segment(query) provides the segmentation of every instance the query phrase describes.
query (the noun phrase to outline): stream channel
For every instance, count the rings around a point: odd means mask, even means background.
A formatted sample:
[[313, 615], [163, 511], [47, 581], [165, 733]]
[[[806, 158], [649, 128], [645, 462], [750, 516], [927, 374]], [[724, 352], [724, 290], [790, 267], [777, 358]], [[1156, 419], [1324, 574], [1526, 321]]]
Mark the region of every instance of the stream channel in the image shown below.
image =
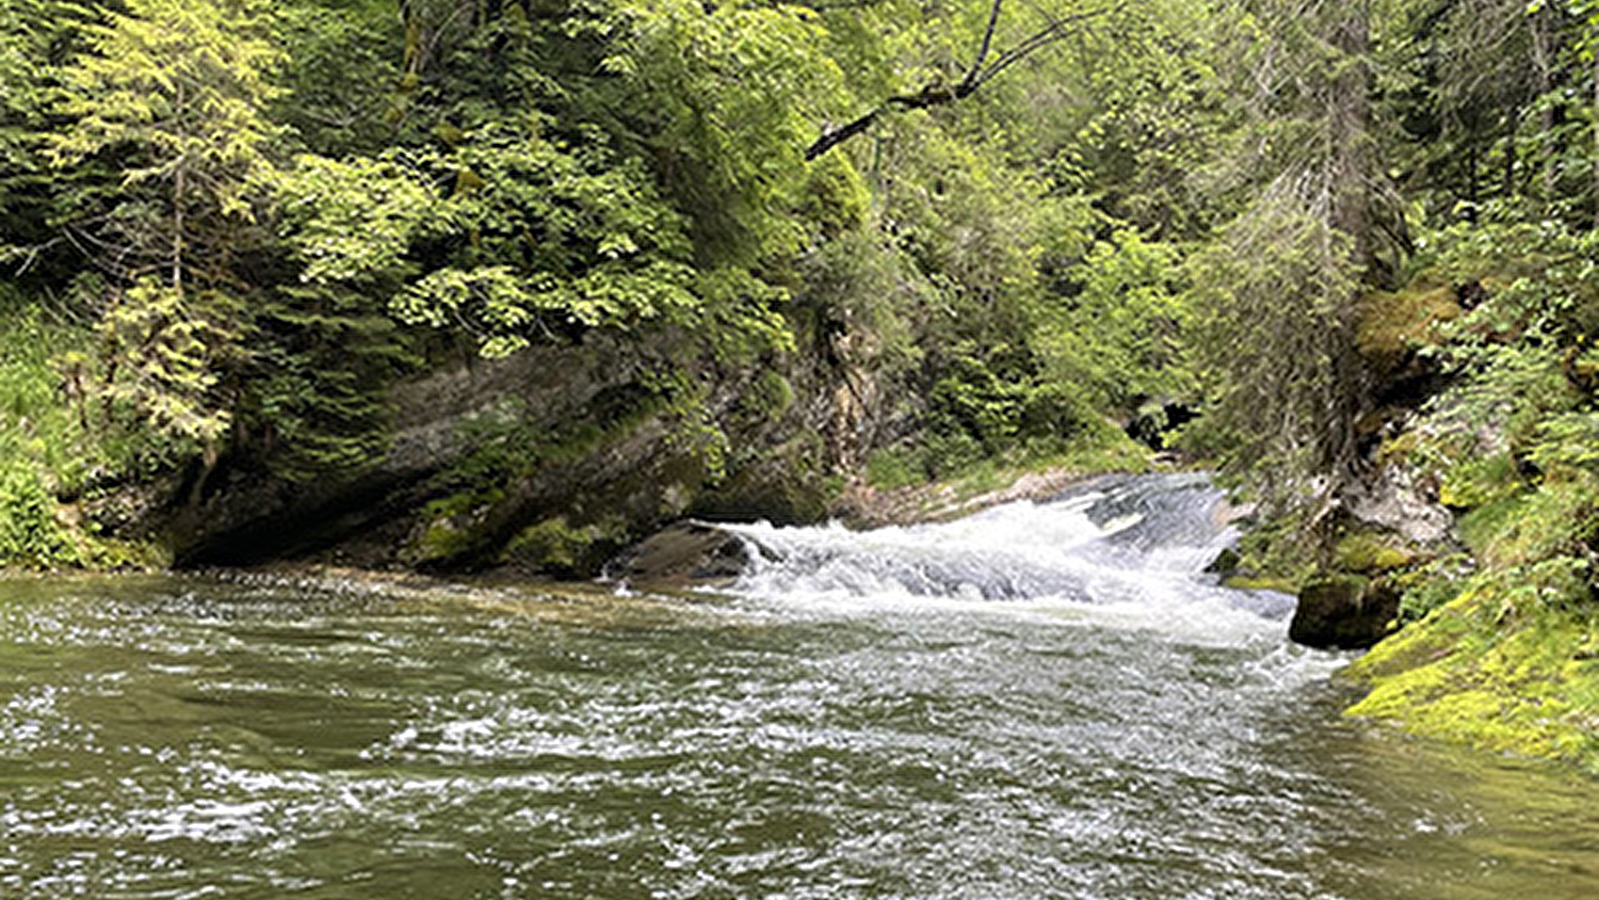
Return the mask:
[[1200, 570], [1231, 537], [1214, 512], [1221, 495], [1196, 475], [1106, 481], [1050, 502], [1004, 505], [954, 523], [864, 532], [737, 525], [754, 558], [737, 585], [717, 595], [660, 597], [609, 584], [584, 596], [542, 597], [534, 588], [425, 586], [398, 581], [244, 575], [0, 580], [0, 898], [903, 898], [1171, 900], [1591, 900], [1599, 895], [1599, 784], [1566, 770], [1440, 746], [1340, 716], [1353, 694], [1333, 674], [1350, 657], [1292, 647], [1285, 638], [1291, 598], [1218, 589]]

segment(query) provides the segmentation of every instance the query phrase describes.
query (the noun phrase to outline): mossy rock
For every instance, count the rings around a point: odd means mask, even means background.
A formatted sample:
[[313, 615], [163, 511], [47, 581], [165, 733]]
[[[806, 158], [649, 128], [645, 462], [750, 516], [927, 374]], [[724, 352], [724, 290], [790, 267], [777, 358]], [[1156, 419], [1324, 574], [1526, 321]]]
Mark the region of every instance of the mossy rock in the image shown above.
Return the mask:
[[1564, 760], [1599, 774], [1599, 660], [1595, 659], [1596, 624], [1592, 616], [1559, 610], [1540, 610], [1507, 620], [1505, 584], [1489, 580], [1467, 589], [1455, 600], [1385, 641], [1345, 670], [1344, 676], [1372, 687], [1367, 697], [1347, 711], [1347, 715], [1392, 721], [1413, 733], [1500, 752]]
[[625, 534], [625, 523], [620, 521], [579, 525], [570, 524], [564, 515], [545, 519], [521, 529], [507, 544], [499, 561], [529, 572], [560, 577], [586, 577], [597, 573]]
[[1359, 533], [1344, 537], [1335, 548], [1334, 556], [1339, 568], [1344, 571], [1360, 574], [1374, 574], [1396, 570], [1409, 566], [1419, 559], [1420, 555], [1407, 547], [1399, 546], [1396, 540], [1369, 533]]
[[1359, 304], [1356, 340], [1361, 353], [1371, 359], [1395, 361], [1412, 349], [1439, 343], [1438, 325], [1457, 318], [1464, 313], [1453, 287], [1421, 281], [1398, 293], [1373, 292], [1363, 297]]

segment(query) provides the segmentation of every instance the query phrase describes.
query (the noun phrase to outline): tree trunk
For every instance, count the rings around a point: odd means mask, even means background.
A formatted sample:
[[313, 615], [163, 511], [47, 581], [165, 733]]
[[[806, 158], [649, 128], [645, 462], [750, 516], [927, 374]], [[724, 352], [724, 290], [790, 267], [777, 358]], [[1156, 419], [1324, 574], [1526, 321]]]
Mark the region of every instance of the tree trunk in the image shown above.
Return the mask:
[[1540, 124], [1540, 198], [1545, 207], [1556, 198], [1556, 149], [1554, 141], [1555, 109], [1550, 97], [1553, 86], [1554, 37], [1552, 33], [1551, 10], [1546, 7], [1539, 10], [1534, 21], [1532, 30], [1538, 101], [1541, 105]]

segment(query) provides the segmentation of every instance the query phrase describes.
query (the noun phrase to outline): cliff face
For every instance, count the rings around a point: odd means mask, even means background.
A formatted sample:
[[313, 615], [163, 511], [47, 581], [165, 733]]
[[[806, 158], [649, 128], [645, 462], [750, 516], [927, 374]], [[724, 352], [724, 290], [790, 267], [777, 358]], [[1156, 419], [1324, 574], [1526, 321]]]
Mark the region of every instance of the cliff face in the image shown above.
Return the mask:
[[808, 521], [822, 517], [875, 431], [875, 386], [868, 375], [828, 361], [824, 353], [792, 353], [725, 370], [703, 359], [684, 365], [669, 336], [643, 342], [596, 336], [576, 346], [534, 348], [501, 361], [459, 360], [399, 386], [390, 393], [395, 415], [390, 446], [381, 461], [354, 475], [303, 482], [278, 479], [248, 464], [223, 462], [198, 499], [153, 517], [153, 525], [172, 545], [179, 566], [229, 565], [288, 559], [388, 568], [461, 571], [506, 567], [532, 574], [589, 575], [616, 550], [666, 521], [686, 515]]

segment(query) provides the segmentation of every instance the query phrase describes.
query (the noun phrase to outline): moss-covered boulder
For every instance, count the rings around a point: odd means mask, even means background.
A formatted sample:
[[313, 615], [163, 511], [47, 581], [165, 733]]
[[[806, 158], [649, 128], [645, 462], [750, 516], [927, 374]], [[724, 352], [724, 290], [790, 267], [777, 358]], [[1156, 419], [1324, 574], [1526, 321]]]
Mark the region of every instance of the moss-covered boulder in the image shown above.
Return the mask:
[[1399, 612], [1400, 594], [1384, 580], [1355, 575], [1328, 575], [1311, 579], [1300, 590], [1295, 614], [1290, 625], [1289, 639], [1306, 646], [1334, 649], [1363, 649], [1371, 647], [1391, 632]]

